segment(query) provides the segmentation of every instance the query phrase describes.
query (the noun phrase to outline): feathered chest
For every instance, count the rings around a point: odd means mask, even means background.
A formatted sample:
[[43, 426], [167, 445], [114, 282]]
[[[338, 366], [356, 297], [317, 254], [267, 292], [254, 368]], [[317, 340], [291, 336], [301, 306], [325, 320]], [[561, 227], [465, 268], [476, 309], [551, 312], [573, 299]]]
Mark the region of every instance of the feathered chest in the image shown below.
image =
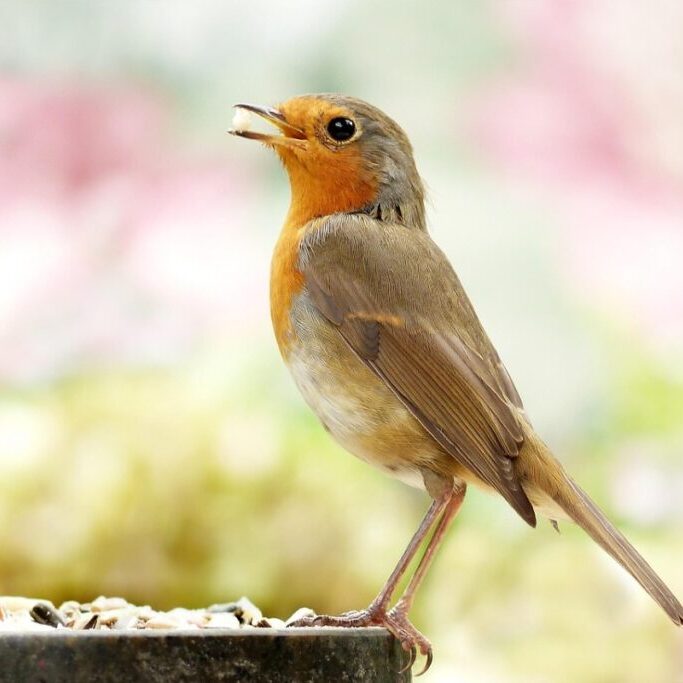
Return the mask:
[[304, 278], [298, 267], [298, 252], [303, 230], [285, 227], [282, 232], [275, 247], [271, 264], [270, 295], [271, 317], [275, 335], [281, 354], [286, 360], [289, 354], [292, 338], [291, 310], [295, 296], [300, 293], [304, 285]]
[[409, 412], [393, 393], [351, 349], [333, 325], [322, 316], [312, 302], [305, 287], [293, 297], [290, 315], [286, 362], [298, 388], [307, 403], [336, 441], [355, 455], [412, 485], [422, 487], [422, 480], [417, 467], [432, 460], [436, 446]]

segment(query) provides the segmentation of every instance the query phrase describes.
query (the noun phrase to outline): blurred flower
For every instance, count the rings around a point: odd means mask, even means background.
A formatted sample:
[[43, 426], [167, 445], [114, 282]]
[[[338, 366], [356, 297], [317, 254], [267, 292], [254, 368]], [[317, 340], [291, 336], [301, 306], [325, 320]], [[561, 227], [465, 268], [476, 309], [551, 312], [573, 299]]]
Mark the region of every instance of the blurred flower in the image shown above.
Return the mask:
[[204, 158], [196, 159], [163, 137], [169, 125], [169, 107], [160, 98], [128, 88], [63, 87], [28, 81], [0, 80], [0, 228], [3, 244], [0, 261], [0, 375], [7, 379], [28, 379], [54, 374], [75, 362], [162, 361], [202, 339], [211, 330], [222, 330], [237, 323], [245, 334], [255, 323], [252, 302], [256, 292], [265, 298], [266, 277], [257, 262], [256, 240], [251, 232], [235, 229], [243, 223], [247, 181], [222, 162]]
[[[645, 3], [609, 4], [610, 11], [600, 2], [551, 4], [518, 2], [496, 5], [520, 50], [518, 61], [501, 78], [488, 84], [474, 108], [475, 129], [482, 149], [509, 170], [517, 182], [540, 184], [547, 199], [547, 209], [562, 229], [561, 247], [567, 279], [594, 305], [633, 321], [636, 328], [652, 341], [679, 345], [683, 334], [683, 272], [679, 262], [683, 247], [683, 79], [679, 78], [683, 63], [670, 23], [683, 20], [683, 11], [679, 3], [663, 2], [654, 7]], [[640, 40], [627, 40], [626, 26], [633, 28]]]

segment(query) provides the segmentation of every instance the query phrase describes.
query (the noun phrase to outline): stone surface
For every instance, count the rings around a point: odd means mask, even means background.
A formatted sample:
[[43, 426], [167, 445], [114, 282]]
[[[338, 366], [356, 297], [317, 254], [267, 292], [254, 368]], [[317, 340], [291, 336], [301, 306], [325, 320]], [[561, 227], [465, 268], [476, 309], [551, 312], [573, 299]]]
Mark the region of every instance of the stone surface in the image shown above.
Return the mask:
[[398, 642], [383, 629], [292, 628], [288, 629], [256, 628], [241, 630], [143, 631], [73, 630], [52, 628], [41, 632], [0, 632], [0, 683], [122, 683], [169, 683], [258, 681], [264, 683], [313, 683], [326, 682], [391, 683], [410, 680], [410, 672], [398, 673], [408, 659]]

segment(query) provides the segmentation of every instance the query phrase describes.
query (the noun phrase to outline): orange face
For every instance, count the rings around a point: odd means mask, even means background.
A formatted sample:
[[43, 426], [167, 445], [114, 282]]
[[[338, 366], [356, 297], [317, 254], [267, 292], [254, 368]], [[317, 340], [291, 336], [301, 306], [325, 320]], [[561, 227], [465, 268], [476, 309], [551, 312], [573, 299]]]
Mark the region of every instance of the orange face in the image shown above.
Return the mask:
[[[298, 269], [299, 247], [305, 231], [319, 229], [325, 222], [310, 223], [314, 219], [336, 214], [364, 212], [379, 220], [395, 221], [419, 230], [425, 230], [424, 209], [424, 190], [415, 165], [409, 140], [398, 124], [374, 106], [355, 98], [336, 94], [323, 94], [295, 97], [274, 108], [239, 103], [232, 134], [262, 142], [278, 154], [289, 174], [292, 198], [290, 209], [274, 252], [271, 271], [271, 313], [278, 343], [284, 356], [288, 355], [291, 326], [290, 313], [293, 298], [304, 285], [304, 276]], [[247, 112], [253, 112], [275, 126], [279, 132], [268, 134], [250, 130]]]
[[339, 212], [359, 210], [370, 204], [377, 194], [378, 183], [376, 173], [364, 155], [363, 140], [363, 121], [349, 108], [326, 99], [312, 96], [303, 96], [286, 101], [275, 109], [246, 105], [236, 105], [257, 114], [279, 128], [280, 133], [270, 135], [248, 131], [230, 131], [235, 134], [260, 141], [275, 150], [281, 159], [288, 173], [292, 190], [292, 203], [287, 223], [301, 226], [313, 218]]

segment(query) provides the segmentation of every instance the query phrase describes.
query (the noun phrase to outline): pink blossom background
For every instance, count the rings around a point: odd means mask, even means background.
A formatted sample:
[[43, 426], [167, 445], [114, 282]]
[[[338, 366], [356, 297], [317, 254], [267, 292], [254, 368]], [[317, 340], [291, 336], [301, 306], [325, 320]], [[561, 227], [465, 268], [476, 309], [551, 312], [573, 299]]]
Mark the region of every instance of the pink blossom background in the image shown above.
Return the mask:
[[656, 344], [681, 351], [683, 335], [683, 82], [678, 36], [669, 27], [683, 23], [683, 7], [677, 2], [663, 2], [653, 14], [641, 3], [615, 3], [587, 2], [538, 3], [514, 2], [501, 4], [501, 19], [521, 53], [516, 63], [502, 77], [485, 84], [472, 106], [474, 129], [483, 151], [516, 181], [536, 188], [561, 231], [560, 262], [569, 285], [591, 305], [616, 317], [638, 335]]
[[[235, 101], [272, 104], [302, 92], [338, 91], [360, 96], [383, 108], [407, 129], [428, 188], [430, 231], [452, 260], [525, 401], [535, 426], [567, 466], [679, 593], [683, 595], [683, 267], [683, 5], [678, 0], [419, 2], [204, 0], [200, 3], [124, 0], [113, 3], [10, 0], [0, 11], [0, 437], [0, 593], [38, 594], [56, 601], [108, 593], [158, 605], [207, 605], [247, 594], [272, 615], [283, 616], [304, 603], [330, 613], [361, 607], [375, 593], [423, 511], [426, 500], [351, 458], [331, 442], [296, 393], [275, 349], [268, 314], [268, 259], [289, 202], [285, 176], [266, 149], [226, 135]], [[545, 681], [681, 683], [682, 640], [641, 591], [580, 533], [522, 529], [501, 502], [473, 491], [416, 605], [415, 622], [433, 638], [437, 655], [430, 680], [497, 683]]]
[[258, 240], [242, 231], [253, 187], [246, 172], [223, 158], [194, 154], [190, 144], [179, 149], [171, 137], [168, 105], [160, 97], [130, 86], [55, 85], [30, 79], [4, 78], [0, 83], [0, 227], [3, 243], [0, 259], [0, 374], [4, 381], [24, 382], [96, 365], [167, 362], [213, 335], [253, 334], [262, 316], [246, 304], [266, 292], [265, 268], [257, 267]]

